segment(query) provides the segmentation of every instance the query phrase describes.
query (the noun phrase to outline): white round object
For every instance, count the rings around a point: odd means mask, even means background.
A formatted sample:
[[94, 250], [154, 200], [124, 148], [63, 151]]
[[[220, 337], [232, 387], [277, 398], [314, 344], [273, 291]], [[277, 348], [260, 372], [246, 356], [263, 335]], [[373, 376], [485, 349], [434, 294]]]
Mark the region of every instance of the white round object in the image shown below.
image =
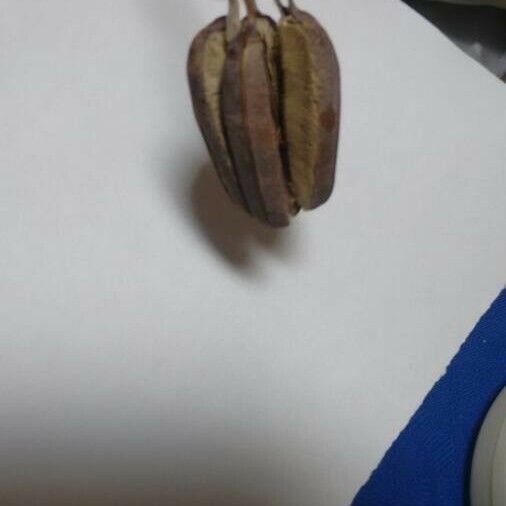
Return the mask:
[[506, 388], [498, 397], [489, 412], [482, 426], [476, 445], [473, 461], [471, 477], [471, 506], [506, 506]]

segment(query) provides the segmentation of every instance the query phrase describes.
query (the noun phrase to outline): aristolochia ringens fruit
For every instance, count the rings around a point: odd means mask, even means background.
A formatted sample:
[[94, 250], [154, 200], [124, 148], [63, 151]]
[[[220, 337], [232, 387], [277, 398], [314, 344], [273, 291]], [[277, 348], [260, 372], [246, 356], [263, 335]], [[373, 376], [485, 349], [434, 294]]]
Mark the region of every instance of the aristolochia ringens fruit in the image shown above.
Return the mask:
[[283, 113], [283, 125], [289, 165], [292, 189], [297, 200], [304, 209], [313, 209], [323, 204], [330, 197], [334, 185], [340, 114], [340, 76], [337, 58], [330, 38], [315, 18], [306, 12], [299, 10], [291, 0], [288, 8], [282, 7], [283, 16], [279, 24], [279, 30], [281, 42], [281, 59], [283, 82], [282, 109]]
[[197, 34], [191, 46], [189, 55], [187, 68], [195, 115], [217, 172], [224, 187], [233, 200], [238, 203], [243, 203], [243, 198], [229, 151], [221, 114], [221, 94], [223, 75], [227, 50], [227, 39], [232, 40], [236, 35], [237, 29], [234, 30], [235, 25], [239, 25], [237, 0], [231, 2], [230, 16], [228, 20], [224, 17], [217, 19]]
[[292, 212], [292, 200], [285, 175], [281, 153], [279, 123], [277, 115], [278, 93], [276, 66], [278, 48], [276, 26], [270, 19], [259, 15], [253, 6], [243, 23], [239, 34], [229, 45], [225, 67], [222, 94], [222, 109], [226, 132], [235, 169], [248, 207], [253, 216], [274, 227], [287, 226]]
[[312, 16], [298, 9], [292, 1], [286, 7], [276, 0], [282, 12], [282, 18], [278, 26], [269, 18], [259, 13], [254, 0], [245, 0], [249, 15], [240, 23], [237, 0], [230, 0], [229, 17], [220, 18], [200, 32], [193, 42], [188, 61], [188, 70], [195, 113], [219, 177], [230, 196], [254, 217], [273, 227], [286, 226], [299, 208], [312, 209], [324, 203], [329, 197], [333, 188], [339, 128], [340, 100], [338, 62], [331, 42], [325, 31]]

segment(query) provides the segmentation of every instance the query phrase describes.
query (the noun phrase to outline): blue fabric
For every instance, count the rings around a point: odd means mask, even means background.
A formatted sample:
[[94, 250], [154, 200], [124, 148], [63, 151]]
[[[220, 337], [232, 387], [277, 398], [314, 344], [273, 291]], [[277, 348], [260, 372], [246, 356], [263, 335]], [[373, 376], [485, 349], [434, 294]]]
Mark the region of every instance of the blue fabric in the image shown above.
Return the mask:
[[436, 384], [410, 422], [386, 455], [378, 468], [354, 500], [353, 506], [464, 506], [468, 504], [469, 474], [474, 444], [483, 419], [493, 401], [506, 384], [506, 289], [483, 317], [451, 363], [442, 379]]

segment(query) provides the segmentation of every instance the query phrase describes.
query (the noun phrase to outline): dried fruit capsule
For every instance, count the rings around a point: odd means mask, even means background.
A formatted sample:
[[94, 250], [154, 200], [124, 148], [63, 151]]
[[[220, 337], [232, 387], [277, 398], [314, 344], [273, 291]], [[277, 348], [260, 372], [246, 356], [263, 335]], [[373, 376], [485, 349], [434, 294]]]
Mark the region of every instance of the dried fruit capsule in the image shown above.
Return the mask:
[[248, 207], [253, 216], [274, 227], [287, 226], [294, 211], [293, 200], [289, 192], [283, 165], [280, 147], [280, 137], [277, 105], [279, 101], [276, 71], [276, 61], [277, 37], [275, 24], [264, 16], [257, 14], [255, 3], [250, 1], [248, 17], [243, 23], [239, 34], [229, 45], [224, 73], [222, 95], [222, 107], [226, 133], [237, 177]]
[[[227, 192], [235, 202], [245, 204], [237, 179], [227, 144], [221, 114], [221, 93], [222, 81], [227, 49], [227, 19], [223, 17], [216, 20], [197, 34], [192, 44], [189, 55], [187, 68], [195, 115], [220, 179]], [[229, 32], [228, 36], [235, 36]], [[233, 1], [232, 6], [237, 4]]]
[[229, 195], [254, 217], [273, 227], [285, 227], [300, 208], [312, 209], [324, 203], [333, 191], [338, 138], [340, 110], [339, 67], [333, 46], [326, 32], [311, 15], [298, 9], [293, 0], [289, 0], [289, 7], [284, 7], [280, 0], [276, 0], [283, 14], [279, 25], [257, 11], [255, 0], [245, 0], [248, 11], [248, 17], [241, 23], [238, 0], [229, 0], [229, 18], [219, 18], [199, 33], [193, 42], [188, 61], [188, 71], [195, 113], [218, 174]]
[[330, 197], [334, 185], [340, 117], [340, 85], [339, 66], [333, 45], [328, 35], [315, 18], [306, 12], [299, 10], [292, 0], [287, 8], [278, 1], [283, 13], [279, 26], [281, 45], [282, 79], [282, 108], [283, 124], [292, 190], [299, 204], [305, 209], [313, 209], [323, 204]]

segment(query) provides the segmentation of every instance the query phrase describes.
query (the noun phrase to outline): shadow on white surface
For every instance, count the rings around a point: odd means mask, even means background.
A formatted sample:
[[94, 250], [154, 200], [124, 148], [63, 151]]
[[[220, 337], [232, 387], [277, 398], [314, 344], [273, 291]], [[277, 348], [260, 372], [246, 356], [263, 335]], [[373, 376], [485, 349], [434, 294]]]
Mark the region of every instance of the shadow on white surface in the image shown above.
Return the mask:
[[456, 5], [452, 3], [432, 2], [421, 0], [403, 0], [409, 5], [437, 27], [458, 45], [463, 50], [498, 76], [502, 76], [506, 71], [506, 10], [484, 5]]
[[166, 506], [271, 506], [325, 504], [322, 492], [317, 490], [314, 476], [315, 470], [307, 466], [303, 459], [293, 458], [293, 449], [285, 447], [285, 456], [281, 458], [279, 444], [274, 445], [275, 449], [267, 447], [264, 441], [240, 441], [210, 433], [202, 437], [195, 437], [193, 442], [184, 437], [180, 440], [170, 439], [165, 444], [146, 442], [145, 438], [123, 441], [113, 437], [113, 441], [85, 440], [62, 446], [49, 444], [44, 448], [40, 438], [31, 448], [23, 447], [16, 452], [13, 448], [1, 458], [0, 501], [3, 506], [31, 506], [40, 505], [63, 506]]
[[191, 206], [192, 219], [196, 227], [202, 234], [209, 246], [219, 253], [222, 258], [230, 265], [239, 269], [252, 272], [255, 268], [255, 255], [261, 250], [270, 252], [282, 258], [290, 256], [294, 251], [294, 236], [293, 229], [278, 230], [269, 228], [257, 222], [230, 201], [220, 184], [210, 165], [206, 165], [197, 172], [191, 185], [189, 199]]

